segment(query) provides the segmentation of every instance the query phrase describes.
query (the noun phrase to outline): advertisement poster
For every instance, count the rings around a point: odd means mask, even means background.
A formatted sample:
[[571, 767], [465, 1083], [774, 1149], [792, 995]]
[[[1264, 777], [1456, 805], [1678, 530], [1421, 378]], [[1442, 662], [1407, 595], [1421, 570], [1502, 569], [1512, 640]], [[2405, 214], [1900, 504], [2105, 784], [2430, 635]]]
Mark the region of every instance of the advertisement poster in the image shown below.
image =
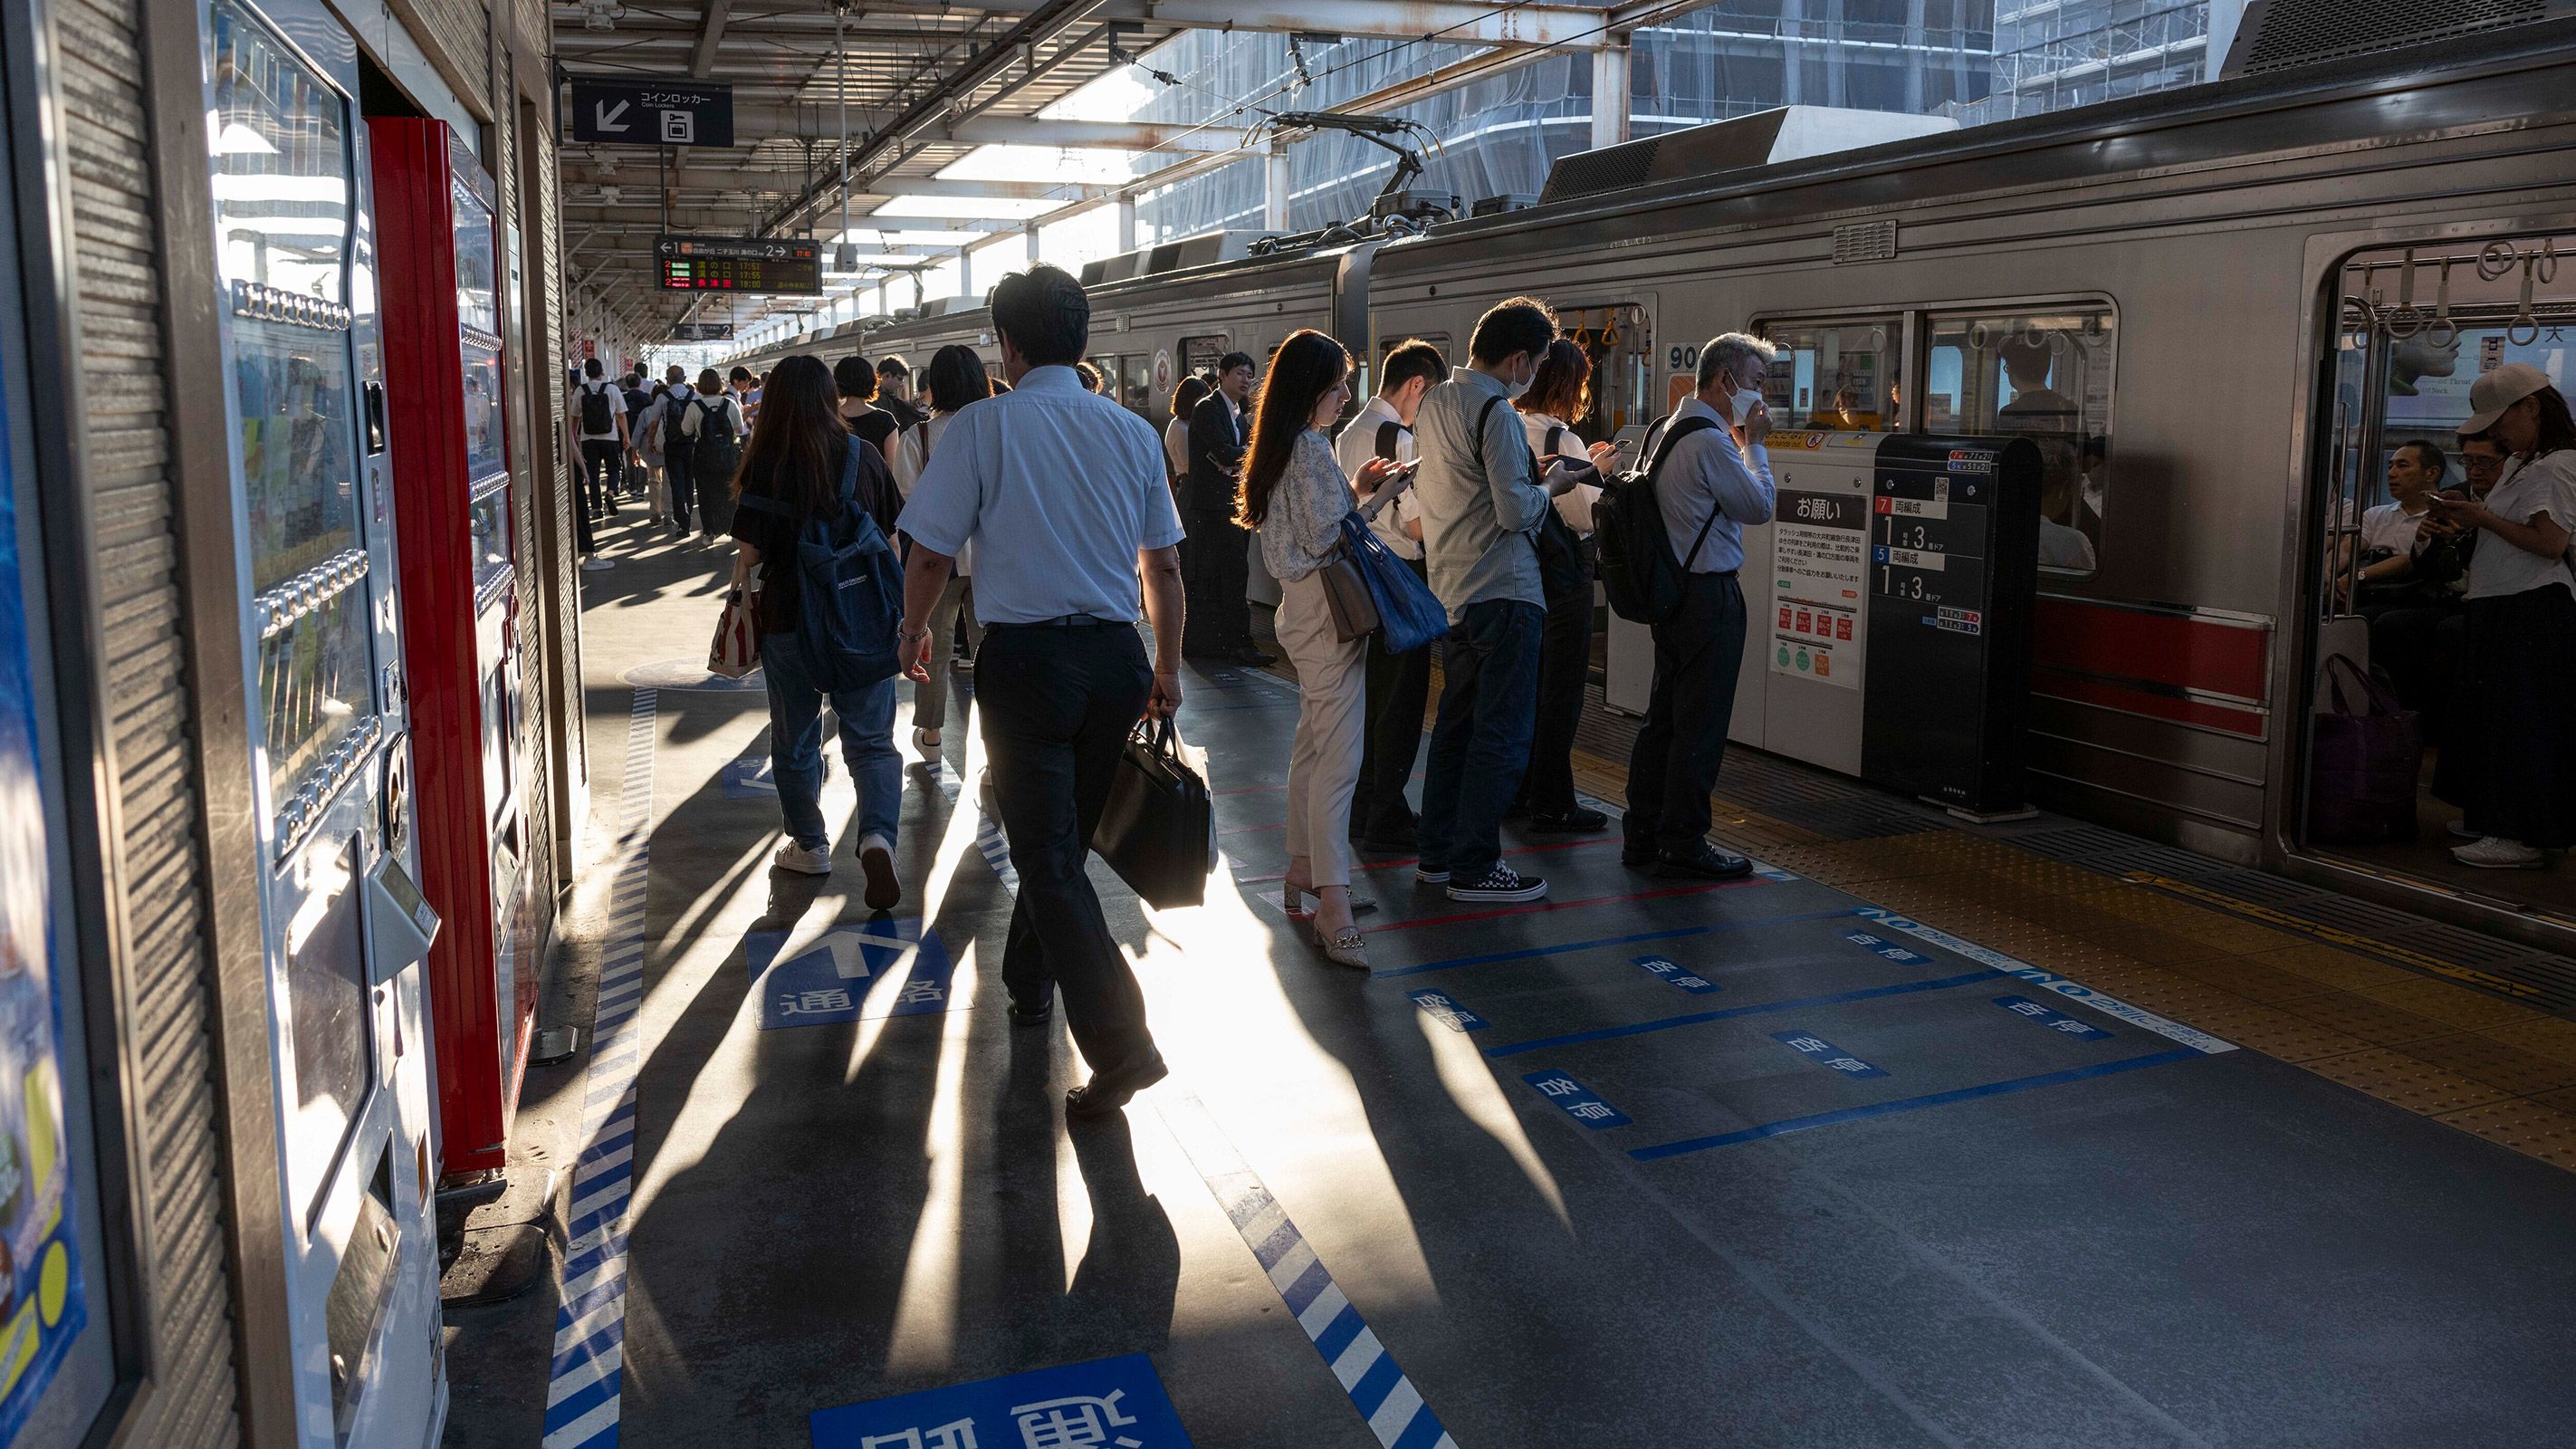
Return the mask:
[[86, 1323], [82, 1266], [73, 1234], [59, 1059], [58, 965], [51, 929], [51, 871], [20, 561], [14, 489], [5, 454], [0, 452], [0, 1444], [14, 1440]]
[[1856, 495], [1782, 490], [1778, 493], [1773, 527], [1774, 571], [1771, 672], [1856, 690], [1860, 687], [1855, 635], [1866, 577], [1866, 525], [1868, 500]]

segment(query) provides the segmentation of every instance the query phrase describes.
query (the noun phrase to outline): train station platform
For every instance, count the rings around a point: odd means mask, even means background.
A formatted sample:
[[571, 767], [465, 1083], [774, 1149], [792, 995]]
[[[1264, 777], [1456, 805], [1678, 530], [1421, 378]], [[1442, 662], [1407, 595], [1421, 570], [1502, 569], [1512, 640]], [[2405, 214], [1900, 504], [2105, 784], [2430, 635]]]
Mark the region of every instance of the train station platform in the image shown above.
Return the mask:
[[[996, 970], [1013, 888], [1000, 833], [977, 812], [972, 728], [906, 772], [899, 910], [870, 919], [850, 860], [829, 880], [774, 874], [763, 696], [700, 669], [727, 555], [612, 525], [584, 621], [595, 822], [548, 1017], [585, 1028], [574, 1059], [529, 1073], [510, 1195], [470, 1225], [545, 1224], [558, 1266], [524, 1296], [447, 1314], [453, 1445], [1045, 1449], [1049, 1446], [2028, 1445], [2530, 1445], [2576, 1421], [2576, 1024], [2544, 1010], [2532, 952], [2060, 817], [1978, 829], [1850, 781], [1738, 751], [1719, 789], [1722, 836], [1763, 863], [1746, 882], [1678, 883], [1624, 871], [1614, 838], [1507, 838], [1516, 865], [1548, 876], [1544, 903], [1471, 909], [1413, 885], [1409, 861], [1367, 857], [1369, 976], [1322, 963], [1276, 906], [1293, 682], [1255, 671], [1192, 672], [1182, 730], [1209, 753], [1227, 872], [1200, 909], [1151, 912], [1099, 869], [1111, 929], [1135, 960], [1173, 1076], [1106, 1121], [1066, 1124], [1059, 1099], [1083, 1074], [1060, 1028], [1013, 1030]], [[1588, 757], [1585, 788], [1615, 800], [1615, 768]], [[851, 790], [834, 761], [826, 813], [844, 822]]]

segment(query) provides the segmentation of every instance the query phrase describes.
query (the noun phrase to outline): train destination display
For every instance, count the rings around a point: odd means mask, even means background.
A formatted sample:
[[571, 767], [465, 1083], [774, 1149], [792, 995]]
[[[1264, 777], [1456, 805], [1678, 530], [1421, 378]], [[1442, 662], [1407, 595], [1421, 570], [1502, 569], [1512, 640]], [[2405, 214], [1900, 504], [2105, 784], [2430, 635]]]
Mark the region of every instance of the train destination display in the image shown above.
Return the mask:
[[812, 240], [789, 238], [718, 237], [664, 234], [656, 238], [656, 256], [662, 289], [817, 295], [823, 290], [819, 248]]

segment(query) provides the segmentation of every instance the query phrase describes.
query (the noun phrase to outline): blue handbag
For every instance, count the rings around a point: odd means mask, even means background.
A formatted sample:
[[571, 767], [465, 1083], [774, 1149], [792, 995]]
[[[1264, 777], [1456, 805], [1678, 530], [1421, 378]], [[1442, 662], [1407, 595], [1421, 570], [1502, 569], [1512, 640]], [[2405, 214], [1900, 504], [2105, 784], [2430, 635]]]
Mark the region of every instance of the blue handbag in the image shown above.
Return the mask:
[[1447, 636], [1450, 626], [1446, 611], [1422, 579], [1391, 553], [1355, 510], [1340, 519], [1346, 555], [1361, 576], [1379, 616], [1379, 639], [1389, 654], [1406, 654]]

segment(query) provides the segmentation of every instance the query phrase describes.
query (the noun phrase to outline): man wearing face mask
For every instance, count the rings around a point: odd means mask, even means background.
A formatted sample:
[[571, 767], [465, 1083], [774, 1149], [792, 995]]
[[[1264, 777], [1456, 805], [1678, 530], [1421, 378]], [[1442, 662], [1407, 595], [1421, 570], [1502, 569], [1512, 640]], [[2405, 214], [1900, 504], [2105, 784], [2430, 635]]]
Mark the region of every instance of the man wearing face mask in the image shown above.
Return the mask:
[[1517, 873], [1500, 860], [1499, 823], [1527, 768], [1534, 723], [1544, 597], [1535, 534], [1552, 498], [1574, 486], [1577, 476], [1560, 464], [1535, 477], [1524, 425], [1511, 402], [1527, 390], [1557, 329], [1556, 315], [1543, 301], [1515, 296], [1484, 313], [1470, 339], [1470, 364], [1427, 392], [1415, 413], [1416, 483], [1430, 585], [1447, 610], [1452, 628], [1443, 657], [1444, 683], [1430, 745], [1419, 831], [1419, 883], [1445, 886], [1451, 898], [1464, 901], [1525, 901], [1545, 896], [1545, 881]]
[[1671, 619], [1653, 626], [1654, 662], [1649, 708], [1630, 755], [1622, 860], [1629, 867], [1672, 877], [1725, 880], [1750, 874], [1750, 861], [1714, 847], [1707, 839], [1711, 796], [1722, 763], [1747, 629], [1746, 605], [1736, 577], [1743, 558], [1742, 528], [1771, 518], [1774, 485], [1765, 442], [1770, 425], [1761, 387], [1776, 348], [1760, 338], [1731, 332], [1712, 339], [1701, 349], [1696, 394], [1677, 409], [1670, 425], [1677, 431], [1696, 418], [1707, 422], [1673, 441], [1657, 479], [1657, 498], [1675, 558], [1684, 563], [1683, 603]]

